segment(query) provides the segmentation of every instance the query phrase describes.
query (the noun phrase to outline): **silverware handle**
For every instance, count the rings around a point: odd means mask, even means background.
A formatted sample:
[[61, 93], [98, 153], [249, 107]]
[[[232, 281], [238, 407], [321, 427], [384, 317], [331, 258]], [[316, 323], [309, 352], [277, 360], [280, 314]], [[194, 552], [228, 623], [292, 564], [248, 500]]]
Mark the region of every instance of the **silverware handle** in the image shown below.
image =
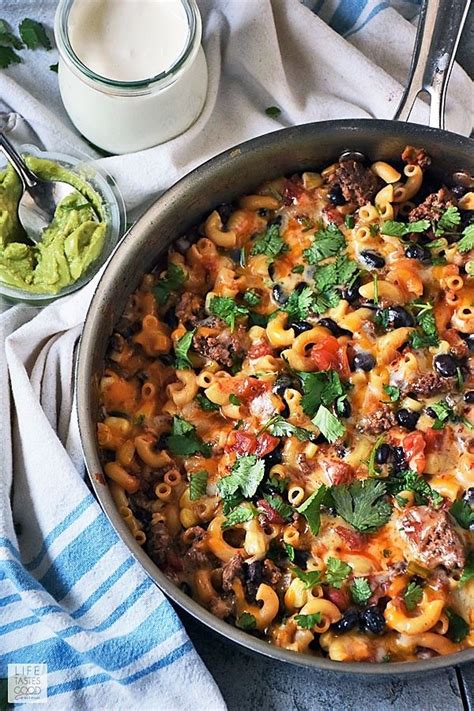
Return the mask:
[[0, 152], [3, 153], [18, 175], [22, 183], [25, 190], [36, 186], [38, 182], [37, 176], [28, 168], [12, 144], [1, 131], [0, 133]]
[[430, 107], [429, 126], [444, 129], [445, 121], [446, 92], [460, 38], [470, 5], [472, 0], [423, 0], [415, 42], [415, 47], [409, 74], [408, 83], [394, 118], [396, 120], [408, 121], [416, 98], [421, 91], [426, 91], [430, 96]]

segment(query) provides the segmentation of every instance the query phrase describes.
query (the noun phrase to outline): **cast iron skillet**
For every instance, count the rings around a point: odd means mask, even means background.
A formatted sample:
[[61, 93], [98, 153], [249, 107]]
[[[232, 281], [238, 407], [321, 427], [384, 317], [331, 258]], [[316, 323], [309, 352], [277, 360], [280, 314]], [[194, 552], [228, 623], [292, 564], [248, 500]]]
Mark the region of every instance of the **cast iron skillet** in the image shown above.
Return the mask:
[[[407, 144], [424, 147], [432, 157], [435, 168], [445, 178], [460, 170], [472, 171], [474, 167], [474, 148], [470, 140], [442, 130], [444, 110], [444, 91], [469, 1], [432, 0], [424, 9], [409, 85], [397, 115], [405, 119], [419, 90], [427, 87], [432, 96], [431, 121], [437, 128], [391, 121], [373, 120], [350, 120], [328, 121], [288, 128], [244, 143], [219, 155], [187, 175], [163, 195], [130, 230], [106, 267], [90, 306], [81, 340], [76, 382], [79, 424], [86, 463], [96, 495], [118, 534], [157, 585], [176, 603], [207, 626], [249, 650], [279, 660], [313, 668], [349, 673], [378, 675], [420, 673], [474, 660], [474, 649], [426, 660], [391, 664], [343, 663], [282, 649], [255, 638], [215, 617], [180, 590], [164, 575], [135, 541], [115, 507], [102, 472], [96, 437], [96, 424], [98, 413], [98, 383], [109, 337], [125, 306], [128, 297], [138, 286], [144, 274], [152, 269], [171, 242], [197, 223], [218, 205], [249, 193], [267, 179], [306, 170], [318, 170], [334, 161], [344, 149], [361, 151], [371, 160], [390, 160], [398, 157]], [[430, 38], [437, 39], [438, 51]]]

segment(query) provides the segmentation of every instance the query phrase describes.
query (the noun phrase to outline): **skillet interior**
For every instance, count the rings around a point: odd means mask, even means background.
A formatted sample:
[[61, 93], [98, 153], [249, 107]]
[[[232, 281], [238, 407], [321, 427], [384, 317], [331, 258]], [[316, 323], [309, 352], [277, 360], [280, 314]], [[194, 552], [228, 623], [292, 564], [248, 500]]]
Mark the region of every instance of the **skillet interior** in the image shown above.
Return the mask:
[[282, 130], [247, 142], [223, 153], [191, 172], [156, 201], [132, 228], [117, 249], [104, 272], [89, 308], [81, 341], [76, 376], [76, 385], [79, 423], [85, 460], [97, 497], [117, 532], [151, 577], [168, 596], [196, 618], [224, 636], [252, 651], [280, 660], [312, 668], [359, 674], [385, 675], [422, 673], [456, 664], [474, 660], [474, 649], [426, 660], [377, 665], [368, 663], [342, 663], [281, 649], [249, 635], [215, 617], [180, 590], [160, 571], [134, 539], [116, 509], [103, 476], [96, 441], [96, 426], [98, 407], [98, 382], [108, 339], [125, 306], [128, 296], [138, 285], [144, 273], [152, 268], [173, 239], [177, 238], [219, 204], [230, 201], [252, 190], [268, 179], [305, 170], [317, 170], [334, 161], [344, 149], [360, 150], [371, 160], [397, 159], [407, 144], [423, 147], [432, 158], [436, 173], [445, 178], [458, 170], [474, 171], [474, 143], [469, 139], [450, 133], [418, 125], [376, 120], [345, 120], [309, 124]]

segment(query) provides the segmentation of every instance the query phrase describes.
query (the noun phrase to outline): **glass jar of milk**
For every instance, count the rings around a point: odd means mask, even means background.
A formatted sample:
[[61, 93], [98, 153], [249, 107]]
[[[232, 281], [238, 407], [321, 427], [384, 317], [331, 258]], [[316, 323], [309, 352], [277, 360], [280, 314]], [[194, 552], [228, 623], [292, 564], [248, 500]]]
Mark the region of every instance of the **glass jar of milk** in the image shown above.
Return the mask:
[[202, 28], [200, 15], [195, 0], [60, 0], [55, 18], [55, 34], [59, 55], [59, 86], [65, 108], [75, 126], [90, 142], [111, 153], [123, 153], [141, 150], [164, 142], [182, 133], [197, 119], [204, 105], [207, 89], [207, 65], [201, 45]]

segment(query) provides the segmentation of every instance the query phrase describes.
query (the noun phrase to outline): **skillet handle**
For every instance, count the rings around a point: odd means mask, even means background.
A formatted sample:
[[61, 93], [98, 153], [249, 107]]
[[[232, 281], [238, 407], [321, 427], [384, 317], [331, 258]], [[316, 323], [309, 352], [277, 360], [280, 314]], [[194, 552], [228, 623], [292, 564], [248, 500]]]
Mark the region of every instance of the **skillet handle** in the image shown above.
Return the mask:
[[445, 108], [447, 87], [463, 27], [471, 4], [470, 0], [423, 0], [415, 42], [415, 47], [407, 85], [394, 118], [396, 120], [408, 121], [416, 98], [421, 91], [426, 91], [430, 96], [430, 107], [429, 126], [436, 128], [445, 129]]

